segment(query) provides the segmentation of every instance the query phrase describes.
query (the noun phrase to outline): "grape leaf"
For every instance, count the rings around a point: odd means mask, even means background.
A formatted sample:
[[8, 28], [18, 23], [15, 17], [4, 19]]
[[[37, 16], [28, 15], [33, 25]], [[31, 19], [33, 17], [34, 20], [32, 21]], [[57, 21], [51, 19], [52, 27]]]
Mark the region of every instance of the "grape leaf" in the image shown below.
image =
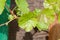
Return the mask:
[[27, 20], [25, 31], [28, 32], [32, 30], [34, 26], [35, 27], [37, 23], [37, 20], [34, 18], [32, 19], [28, 21]]
[[38, 30], [47, 30], [48, 28], [48, 23], [49, 25], [47, 17], [44, 15], [42, 13], [37, 24], [37, 25]]
[[6, 0], [0, 0], [0, 14], [1, 16], [2, 12], [4, 9], [5, 4]]
[[34, 12], [30, 12], [27, 14], [25, 14], [21, 16], [18, 20], [18, 22], [20, 25], [32, 18], [36, 16], [32, 13]]
[[43, 30], [47, 30], [48, 28], [48, 24], [47, 24], [43, 22], [38, 22], [37, 27], [39, 31]]
[[45, 9], [46, 8], [53, 9], [52, 5], [51, 5], [47, 2], [44, 2], [43, 4]]
[[43, 9], [41, 13], [46, 15], [47, 16], [54, 15], [54, 10], [52, 9], [47, 8]]
[[18, 7], [22, 13], [28, 13], [29, 12], [28, 3], [27, 4], [26, 0], [15, 0], [16, 3]]
[[46, 0], [47, 2], [51, 4], [55, 4], [58, 0]]
[[52, 5], [53, 6], [53, 10], [55, 11], [56, 14], [59, 10], [60, 12], [60, 8], [58, 4]]
[[14, 16], [10, 15], [8, 17], [9, 20], [13, 20], [14, 18]]
[[45, 15], [47, 17], [48, 21], [48, 23], [50, 23], [54, 22], [54, 12], [55, 14], [54, 10], [48, 8], [44, 8], [46, 9], [42, 10], [41, 14], [42, 12], [42, 15]]
[[[60, 15], [58, 12], [60, 11], [60, 3], [59, 2], [60, 0], [45, 0], [45, 2], [44, 2], [44, 9], [41, 10], [40, 9], [35, 9], [33, 12], [28, 12], [27, 9], [28, 8], [28, 4], [26, 3], [26, 0], [16, 0], [16, 4], [17, 4], [19, 10], [21, 10], [23, 13], [27, 13], [27, 14], [24, 14], [18, 19], [18, 25], [19, 25], [19, 27], [20, 27], [23, 29], [27, 32], [31, 31], [33, 29], [33, 27], [37, 27], [38, 28], [38, 30], [47, 30], [50, 24], [54, 22], [55, 19], [54, 18], [55, 16], [54, 15], [55, 13], [58, 13]], [[59, 18], [60, 16], [58, 17], [59, 19], [57, 20], [60, 21], [60, 18]], [[26, 4], [23, 3], [24, 1]], [[19, 1], [21, 1], [19, 2]], [[19, 4], [21, 4], [19, 5]], [[25, 6], [23, 7], [23, 6]], [[25, 7], [27, 7], [25, 8]], [[23, 5], [22, 4], [23, 4]], [[19, 13], [19, 12], [18, 12]], [[20, 15], [20, 14], [19, 14]]]
[[28, 32], [32, 30], [34, 26], [35, 27], [37, 23], [37, 18], [35, 18], [39, 15], [37, 14], [40, 14], [40, 10], [38, 9], [36, 9], [32, 12], [30, 12], [26, 14], [24, 14], [18, 19], [18, 23], [19, 27], [21, 27], [23, 30], [24, 28], [26, 32]]
[[53, 9], [45, 8], [46, 9], [42, 10], [42, 14], [44, 14], [47, 18], [49, 23], [55, 22], [54, 21], [54, 13], [55, 13]]
[[57, 14], [57, 10], [58, 12], [60, 9], [60, 2], [59, 4], [60, 0], [45, 0], [44, 5], [46, 9], [46, 6], [49, 8], [53, 9]]
[[18, 27], [22, 27], [20, 28], [25, 29], [26, 32], [28, 32], [32, 30], [34, 26], [35, 27], [37, 23], [37, 22], [36, 18], [33, 18], [25, 22], [21, 25], [19, 23], [20, 26]]
[[41, 10], [36, 8], [33, 12], [33, 13], [37, 15], [37, 16], [41, 14]]

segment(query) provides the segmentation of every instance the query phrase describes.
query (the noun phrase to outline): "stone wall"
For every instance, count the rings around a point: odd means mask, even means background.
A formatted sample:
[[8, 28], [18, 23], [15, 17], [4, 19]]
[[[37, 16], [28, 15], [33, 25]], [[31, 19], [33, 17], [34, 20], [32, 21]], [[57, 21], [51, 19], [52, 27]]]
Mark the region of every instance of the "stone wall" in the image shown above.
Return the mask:
[[27, 0], [27, 1], [29, 5], [29, 7], [31, 11], [35, 9], [36, 8], [44, 9], [43, 8], [43, 4], [44, 0]]

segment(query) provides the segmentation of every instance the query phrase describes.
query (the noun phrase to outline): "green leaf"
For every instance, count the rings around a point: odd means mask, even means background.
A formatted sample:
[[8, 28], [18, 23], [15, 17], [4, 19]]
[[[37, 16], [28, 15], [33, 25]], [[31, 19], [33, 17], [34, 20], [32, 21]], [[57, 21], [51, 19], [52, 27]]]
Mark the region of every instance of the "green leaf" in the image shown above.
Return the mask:
[[48, 24], [47, 24], [43, 22], [38, 22], [37, 27], [39, 31], [43, 30], [47, 30], [48, 28]]
[[30, 24], [30, 26], [28, 25], [25, 29], [26, 32], [30, 32], [33, 28]]
[[19, 25], [21, 25], [32, 18], [36, 17], [36, 15], [32, 12], [27, 13], [29, 14], [25, 14], [21, 16], [18, 20]]
[[21, 16], [22, 15], [20, 11], [19, 10], [16, 14], [18, 15], [16, 16]]
[[53, 4], [55, 5], [51, 5], [53, 6], [53, 10], [57, 13], [59, 10], [60, 12], [60, 9], [58, 8], [60, 8], [58, 4]]
[[5, 4], [6, 0], [0, 0], [0, 14], [1, 16], [2, 12], [4, 9]]
[[47, 8], [43, 9], [41, 13], [47, 15], [47, 16], [54, 15], [54, 10], [52, 9]]
[[55, 18], [54, 13], [54, 11], [49, 9], [45, 9], [43, 12], [42, 10], [44, 17], [45, 15], [48, 21], [48, 24], [52, 24], [50, 23], [54, 22], [55, 19], [53, 18]]
[[[34, 27], [37, 27], [39, 31], [40, 30], [47, 30], [50, 24], [54, 22], [55, 18], [54, 20], [55, 16], [53, 15], [56, 13], [58, 13], [58, 20], [60, 23], [60, 0], [45, 0], [43, 6], [44, 4], [44, 9], [40, 10], [41, 9], [36, 9], [32, 12], [29, 12], [28, 5], [26, 1], [27, 0], [15, 0], [19, 10], [17, 13], [19, 14], [17, 15], [20, 15], [20, 11], [21, 11], [21, 15], [22, 14], [20, 18], [18, 19], [18, 23], [19, 27], [20, 27], [26, 31], [27, 32], [31, 31]], [[25, 13], [27, 14], [24, 14]]]
[[52, 5], [51, 5], [47, 2], [44, 2], [43, 4], [45, 9], [46, 8], [53, 9]]
[[46, 16], [47, 15], [42, 15], [42, 13], [37, 24], [38, 31], [39, 29], [40, 31], [43, 30], [47, 30], [48, 28], [48, 24], [49, 26], [48, 20]]
[[54, 22], [55, 18], [55, 16], [53, 15], [49, 16], [47, 16], [48, 20], [49, 25], [50, 24]]
[[35, 27], [37, 23], [37, 19], [36, 16], [38, 15], [33, 12], [29, 12], [29, 13], [23, 15], [18, 19], [18, 23], [19, 27], [22, 27], [20, 28], [25, 29], [26, 32], [28, 32], [32, 30], [34, 26]]
[[18, 7], [18, 10], [19, 8], [21, 12], [24, 13], [28, 13], [29, 11], [28, 4], [26, 0], [15, 0], [16, 3]]
[[30, 19], [32, 20], [27, 21], [25, 31], [28, 32], [32, 30], [34, 26], [35, 27], [37, 23], [37, 20], [34, 18]]
[[50, 10], [41, 11], [44, 13], [40, 15], [42, 15], [43, 16], [39, 19], [44, 22], [46, 21], [43, 21], [47, 19], [48, 24], [52, 24], [50, 23], [54, 22], [55, 18], [54, 20], [55, 16], [52, 14], [54, 14], [53, 10], [48, 11]]
[[36, 8], [33, 12], [33, 13], [37, 15], [37, 16], [41, 14], [41, 10]]
[[58, 0], [46, 0], [47, 2], [51, 4], [55, 4]]
[[54, 16], [52, 15], [46, 16], [45, 14], [41, 14], [39, 19], [37, 20], [39, 20], [37, 24], [38, 31], [39, 30], [47, 30], [49, 26], [53, 21], [54, 23]]
[[13, 20], [15, 18], [11, 15], [9, 15], [8, 18], [9, 20]]
[[22, 29], [25, 29], [26, 32], [28, 32], [32, 30], [34, 26], [35, 27], [37, 23], [37, 22], [36, 18], [33, 18], [29, 20], [24, 22], [22, 25], [19, 24]]
[[57, 3], [60, 7], [60, 0], [57, 0]]
[[57, 13], [58, 10], [59, 12], [60, 8], [60, 0], [45, 0], [44, 4], [44, 8], [48, 8], [52, 9]]

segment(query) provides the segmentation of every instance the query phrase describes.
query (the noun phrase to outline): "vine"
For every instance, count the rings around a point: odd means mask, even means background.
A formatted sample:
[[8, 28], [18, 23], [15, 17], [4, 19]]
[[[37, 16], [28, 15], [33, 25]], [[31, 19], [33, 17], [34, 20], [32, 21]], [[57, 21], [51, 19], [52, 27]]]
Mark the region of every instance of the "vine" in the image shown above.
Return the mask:
[[[44, 30], [48, 30], [49, 27], [49, 30], [52, 26], [58, 23], [60, 23], [60, 17], [59, 19], [60, 15], [60, 2], [59, 4], [60, 0], [44, 0], [43, 7], [44, 5], [44, 9], [37, 9], [36, 7], [34, 11], [30, 11], [28, 7], [29, 6], [26, 0], [15, 0], [16, 5], [17, 6], [12, 10], [9, 9], [7, 5], [5, 5], [8, 9], [11, 14], [10, 14], [8, 18], [10, 21], [7, 22], [7, 24], [12, 21], [12, 20], [17, 19], [18, 25], [19, 27], [23, 29], [27, 32], [31, 31], [33, 28], [37, 27], [39, 31]], [[17, 16], [15, 15], [13, 10], [16, 11]], [[5, 7], [2, 5], [3, 8], [0, 7], [0, 10], [1, 10]], [[5, 4], [5, 1], [7, 0], [5, 0], [3, 4]], [[6, 24], [5, 22], [4, 24]], [[1, 3], [1, 2], [0, 1], [0, 3]], [[0, 12], [0, 13], [1, 13], [2, 12]]]

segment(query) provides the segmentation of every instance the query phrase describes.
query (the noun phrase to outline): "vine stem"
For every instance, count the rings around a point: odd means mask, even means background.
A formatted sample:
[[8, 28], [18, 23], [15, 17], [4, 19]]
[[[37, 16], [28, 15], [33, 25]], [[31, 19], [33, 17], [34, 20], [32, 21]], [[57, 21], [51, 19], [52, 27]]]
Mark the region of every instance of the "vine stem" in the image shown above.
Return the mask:
[[14, 15], [14, 19], [17, 18], [18, 18], [14, 13], [13, 11], [9, 9], [10, 12], [13, 17]]
[[9, 23], [13, 20], [18, 18], [14, 13], [8, 6], [6, 3], [6, 6], [7, 10], [11, 13], [12, 17], [13, 15], [14, 17], [15, 18], [5, 23], [1, 24], [0, 23], [0, 27], [5, 25], [9, 25], [7, 24]]
[[14, 12], [10, 10], [11, 15], [14, 16], [14, 19], [11, 20], [5, 23], [1, 24], [0, 23], [0, 27], [4, 25], [8, 25], [8, 23], [9, 23], [15, 19], [19, 18], [13, 13]]
[[11, 10], [7, 4], [5, 6], [7, 10], [11, 13], [12, 17], [13, 15], [15, 19], [16, 18], [18, 17], [13, 13], [15, 12], [13, 12], [16, 7], [12, 10]]
[[[0, 28], [1, 26], [8, 25], [8, 23], [10, 23], [12, 20], [8, 21], [9, 22], [3, 23], [3, 24], [0, 24]], [[14, 19], [13, 19], [14, 20]]]
[[56, 24], [58, 24], [58, 14], [56, 13], [54, 14], [55, 18], [55, 20], [51, 25], [50, 23], [49, 30], [50, 31], [52, 27]]
[[[0, 24], [0, 27], [5, 25], [9, 25], [7, 24], [9, 23], [15, 19], [18, 19], [18, 17], [17, 17], [14, 15], [13, 15], [15, 18], [9, 21], [2, 24]], [[11, 10], [11, 12], [12, 12], [12, 11]]]

